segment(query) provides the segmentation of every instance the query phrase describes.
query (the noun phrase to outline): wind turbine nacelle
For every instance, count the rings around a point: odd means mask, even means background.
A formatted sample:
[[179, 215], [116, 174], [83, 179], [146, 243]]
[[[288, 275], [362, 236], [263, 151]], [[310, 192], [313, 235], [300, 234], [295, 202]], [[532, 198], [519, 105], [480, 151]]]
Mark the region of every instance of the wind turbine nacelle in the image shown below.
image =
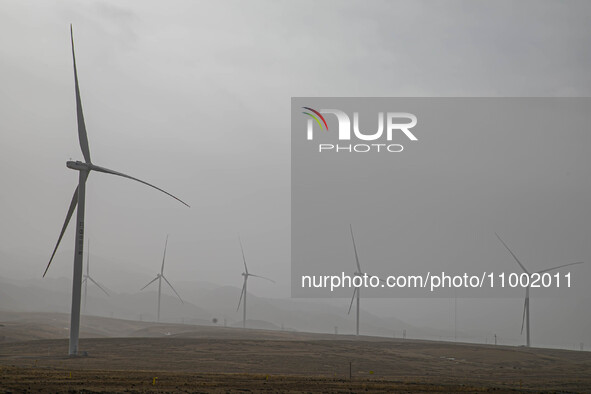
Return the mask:
[[90, 166], [86, 163], [79, 161], [67, 161], [66, 166], [71, 169], [81, 171], [90, 171]]

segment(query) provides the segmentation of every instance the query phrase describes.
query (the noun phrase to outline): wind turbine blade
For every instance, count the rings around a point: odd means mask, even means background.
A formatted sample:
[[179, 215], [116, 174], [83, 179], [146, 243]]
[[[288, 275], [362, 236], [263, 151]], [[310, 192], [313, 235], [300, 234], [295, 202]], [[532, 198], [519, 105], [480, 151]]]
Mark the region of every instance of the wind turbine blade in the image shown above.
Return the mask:
[[140, 290], [140, 291], [144, 289], [152, 283], [156, 281], [156, 279], [157, 281], [159, 277], [158, 276], [155, 278], [143, 287]]
[[164, 275], [162, 275], [162, 277], [165, 281], [171, 288], [177, 296], [181, 302], [182, 303], [184, 304], [184, 302], [178, 293], [174, 288], [170, 282], [168, 281]]
[[245, 291], [246, 281], [246, 276], [244, 282], [240, 297], [236, 312], [237, 311], [238, 311], [240, 307]]
[[43, 274], [43, 278], [45, 276], [54, 257], [61, 241], [66, 230], [70, 220], [77, 205], [78, 199], [78, 187], [76, 187], [75, 191], [72, 198], [62, 229], [57, 242], [50, 259], [48, 264]]
[[244, 252], [243, 245], [241, 241], [241, 239], [239, 236], [239, 240], [241, 248], [243, 260], [245, 268], [245, 272], [248, 276], [248, 271], [246, 261]]
[[163, 275], [164, 266], [166, 253], [167, 248], [167, 244], [169, 235], [167, 234], [165, 245], [163, 257], [161, 269], [161, 275]]
[[357, 268], [358, 268], [358, 273], [362, 273], [360, 265], [357, 251], [353, 233], [352, 226], [351, 224], [350, 226], [350, 230], [352, 238], [352, 242], [353, 242], [355, 256]]
[[525, 273], [529, 274], [529, 272], [519, 260], [516, 256], [509, 248], [496, 232], [495, 233], [496, 236], [499, 240], [509, 252]]
[[92, 277], [88, 276], [88, 279], [92, 282], [98, 287], [108, 296], [110, 296], [110, 295], [99, 283], [95, 281]]
[[575, 263], [570, 263], [546, 269], [539, 271], [536, 272], [539, 273], [543, 273], [558, 269], [568, 266], [570, 266], [579, 264], [583, 264], [586, 262], [573, 262]]
[[91, 163], [90, 153], [87, 134], [85, 124], [82, 107], [79, 86], [76, 64], [74, 46], [73, 32], [72, 25], [70, 25], [71, 31], [71, 39], [73, 62], [75, 82], [76, 99], [77, 111], [77, 117], [79, 140], [80, 146], [86, 163]]
[[261, 278], [269, 281], [273, 283], [277, 283], [275, 281], [269, 278], [257, 275], [251, 274], [247, 274], [250, 276]]
[[350, 306], [348, 312], [348, 314], [350, 314], [352, 307], [355, 297], [356, 293], [358, 290], [359, 289], [355, 288], [351, 301]]
[[141, 180], [119, 172], [102, 167], [91, 164], [89, 169], [99, 172], [115, 175], [134, 180], [141, 183], [151, 187], [162, 192], [180, 202], [186, 206], [190, 207], [189, 205], [180, 199], [168, 192], [147, 182]]
[[527, 296], [524, 302], [524, 305], [523, 314], [521, 330], [521, 334], [523, 334], [523, 332], [525, 321], [526, 316], [527, 300]]

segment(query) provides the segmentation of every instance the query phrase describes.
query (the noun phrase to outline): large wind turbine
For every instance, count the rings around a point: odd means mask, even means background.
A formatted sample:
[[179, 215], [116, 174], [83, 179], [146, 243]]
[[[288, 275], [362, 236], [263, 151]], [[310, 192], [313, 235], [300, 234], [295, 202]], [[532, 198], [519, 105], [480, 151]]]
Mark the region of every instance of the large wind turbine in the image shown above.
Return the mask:
[[83, 276], [83, 280], [82, 282], [84, 285], [84, 310], [86, 313], [87, 293], [88, 281], [91, 281], [93, 283], [108, 296], [109, 296], [108, 292], [96, 281], [90, 276], [89, 269], [90, 246], [90, 242], [88, 239], [87, 248], [87, 256], [86, 275]]
[[169, 193], [153, 185], [128, 175], [95, 165], [91, 161], [88, 139], [83, 114], [75, 59], [73, 33], [71, 24], [71, 40], [74, 72], [78, 130], [79, 142], [85, 161], [70, 161], [66, 162], [67, 167], [79, 172], [79, 181], [78, 186], [75, 190], [58, 240], [43, 276], [45, 276], [53, 259], [75, 209], [77, 208], [77, 218], [76, 222], [73, 281], [69, 351], [69, 355], [76, 355], [78, 351], [79, 325], [80, 321], [81, 288], [83, 264], [84, 225], [85, 203], [85, 187], [88, 176], [91, 171], [95, 171], [115, 175], [134, 180], [154, 188], [177, 200], [188, 207], [186, 203]]
[[243, 286], [239, 302], [237, 308], [237, 312], [239, 309], [242, 302], [243, 309], [243, 328], [246, 328], [246, 309], [247, 287], [247, 281], [249, 276], [261, 278], [269, 281], [275, 283], [272, 279], [257, 275], [249, 273], [247, 266], [244, 252], [243, 247], [241, 240], [240, 242], [245, 270], [242, 274], [244, 278], [243, 282]]
[[[521, 330], [521, 334], [523, 334], [524, 326], [525, 324], [526, 332], [526, 346], [529, 347], [531, 343], [530, 338], [530, 286], [528, 285], [526, 289], [522, 322]], [[503, 245], [508, 251], [518, 264], [525, 274], [531, 275], [531, 274], [520, 261], [516, 256], [509, 248], [506, 244], [500, 237], [496, 232], [495, 234], [496, 236]], [[551, 271], [559, 269], [565, 267], [579, 264], [583, 264], [585, 262], [574, 262], [553, 267], [539, 271], [533, 272], [540, 274]]]
[[167, 234], [165, 245], [162, 263], [161, 270], [152, 281], [151, 281], [142, 288], [141, 287], [140, 291], [144, 289], [152, 283], [158, 280], [158, 294], [157, 317], [157, 321], [160, 321], [160, 317], [161, 295], [161, 290], [162, 278], [166, 282], [177, 296], [182, 303], [184, 303], [182, 299], [178, 293], [171, 284], [166, 278], [163, 273], [167, 247], [168, 236]]

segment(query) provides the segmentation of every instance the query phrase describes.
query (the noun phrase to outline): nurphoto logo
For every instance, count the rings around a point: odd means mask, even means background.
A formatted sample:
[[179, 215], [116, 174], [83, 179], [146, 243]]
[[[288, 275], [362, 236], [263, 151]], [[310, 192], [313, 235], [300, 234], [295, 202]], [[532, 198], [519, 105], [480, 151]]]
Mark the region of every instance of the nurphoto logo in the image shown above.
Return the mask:
[[363, 141], [377, 141], [370, 143], [347, 144], [318, 143], [318, 152], [335, 152], [364, 153], [373, 151], [378, 152], [390, 152], [395, 153], [402, 152], [404, 148], [400, 143], [390, 143], [394, 138], [403, 135], [411, 141], [419, 140], [410, 130], [417, 125], [417, 118], [414, 114], [403, 112], [377, 112], [378, 124], [376, 131], [360, 130], [359, 112], [353, 112], [353, 127], [351, 127], [351, 120], [348, 114], [338, 109], [324, 109], [316, 110], [310, 107], [303, 107], [303, 114], [307, 116], [307, 140], [314, 141], [314, 127], [323, 132], [330, 133], [327, 121], [323, 114], [327, 115], [331, 114], [335, 116], [338, 123], [338, 129], [335, 134], [339, 141], [350, 141], [354, 138]]

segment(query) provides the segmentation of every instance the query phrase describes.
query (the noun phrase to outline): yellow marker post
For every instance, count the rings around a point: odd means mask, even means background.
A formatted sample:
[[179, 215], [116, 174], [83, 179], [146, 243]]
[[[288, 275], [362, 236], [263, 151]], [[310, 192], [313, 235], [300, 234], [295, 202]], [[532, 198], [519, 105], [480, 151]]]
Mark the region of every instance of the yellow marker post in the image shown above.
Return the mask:
[[157, 382], [158, 377], [154, 377], [153, 379], [153, 383], [151, 384], [156, 385], [156, 380]]

